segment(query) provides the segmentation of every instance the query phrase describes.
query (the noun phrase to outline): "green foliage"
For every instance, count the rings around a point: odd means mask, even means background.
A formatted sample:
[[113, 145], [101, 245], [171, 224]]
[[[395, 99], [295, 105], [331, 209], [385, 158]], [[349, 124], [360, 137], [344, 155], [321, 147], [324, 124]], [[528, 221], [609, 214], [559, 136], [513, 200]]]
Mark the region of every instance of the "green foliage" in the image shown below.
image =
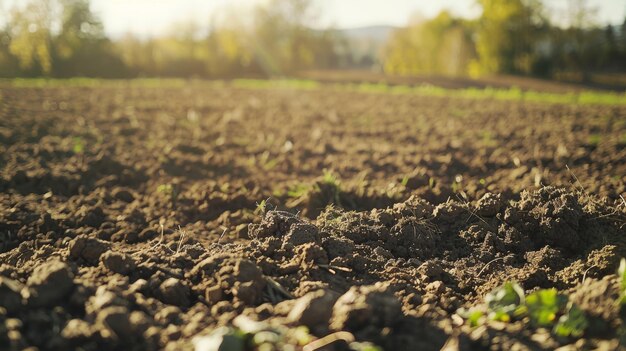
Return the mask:
[[545, 289], [537, 291], [527, 296], [525, 305], [532, 324], [538, 327], [548, 327], [554, 324], [559, 313], [567, 303], [567, 297], [558, 293], [556, 289], [552, 288], [553, 289]]
[[316, 183], [314, 187], [314, 191], [320, 195], [320, 199], [326, 202], [325, 206], [329, 204], [334, 204], [342, 206], [342, 200], [341, 193], [342, 195], [341, 185], [339, 180], [337, 176], [330, 170], [324, 168], [323, 173], [322, 180]]
[[20, 66], [23, 70], [34, 70], [44, 75], [49, 75], [52, 70], [52, 54], [51, 39], [52, 35], [50, 26], [52, 13], [51, 5], [49, 1], [41, 0], [34, 0], [28, 2], [24, 8], [14, 10], [10, 19], [9, 25], [13, 32], [9, 47], [10, 52], [18, 59]]
[[538, 59], [536, 46], [539, 42], [546, 21], [544, 17], [541, 2], [537, 0], [479, 0], [478, 2], [482, 7], [483, 11], [478, 23], [476, 48], [479, 58], [472, 64], [470, 75], [497, 73], [519, 73], [528, 74], [533, 72], [533, 68]]
[[481, 308], [475, 308], [468, 309], [460, 309], [458, 312], [459, 315], [467, 320], [471, 328], [482, 325], [485, 321], [486, 318], [485, 313]]
[[311, 186], [302, 183], [298, 183], [287, 190], [287, 196], [291, 198], [299, 198], [306, 195], [311, 188]]
[[83, 154], [85, 149], [85, 142], [83, 138], [79, 137], [74, 137], [73, 140], [73, 144], [72, 151], [76, 154]]
[[[467, 320], [468, 324], [472, 327], [480, 326], [487, 320], [505, 322], [509, 322], [515, 319], [523, 321], [529, 321], [533, 327], [540, 327], [551, 328], [554, 335], [561, 338], [578, 338], [583, 335], [589, 323], [583, 311], [573, 303], [568, 301], [568, 297], [558, 293], [557, 289], [542, 289], [525, 296], [521, 286], [514, 282], [508, 282], [495, 289], [485, 296], [485, 307], [475, 307], [468, 310], [462, 309], [458, 311], [459, 315]], [[626, 261], [623, 261], [623, 267], [619, 274], [624, 279], [622, 275], [626, 268]], [[485, 319], [485, 310], [488, 314]], [[622, 286], [626, 289], [626, 283]]]
[[178, 198], [179, 192], [178, 187], [172, 184], [162, 184], [157, 187], [157, 192], [165, 195], [165, 196], [169, 197], [170, 201], [175, 204]]
[[470, 26], [465, 22], [452, 16], [446, 11], [442, 11], [438, 16], [430, 20], [424, 21], [396, 31], [387, 44], [383, 56], [385, 71], [393, 74], [406, 75], [431, 74], [440, 74], [454, 76], [465, 75], [470, 61], [474, 58], [474, 50], [472, 46]]
[[254, 212], [255, 214], [260, 215], [264, 214], [266, 213], [268, 201], [264, 199], [258, 203]]
[[588, 137], [588, 144], [592, 146], [598, 146], [600, 143], [602, 139], [602, 135], [600, 134], [590, 134]]
[[333, 187], [339, 187], [339, 181], [337, 177], [333, 172], [332, 170], [324, 169], [323, 172], [322, 182]]
[[578, 338], [582, 336], [589, 323], [583, 311], [574, 304], [570, 304], [568, 309], [566, 313], [560, 317], [553, 329], [553, 333], [559, 337], [568, 338]]
[[520, 285], [515, 282], [507, 282], [502, 286], [493, 290], [493, 291], [487, 294], [485, 298], [485, 302], [489, 310], [489, 319], [494, 320], [507, 322], [511, 320], [512, 317], [516, 315], [519, 308], [524, 302], [524, 292]]

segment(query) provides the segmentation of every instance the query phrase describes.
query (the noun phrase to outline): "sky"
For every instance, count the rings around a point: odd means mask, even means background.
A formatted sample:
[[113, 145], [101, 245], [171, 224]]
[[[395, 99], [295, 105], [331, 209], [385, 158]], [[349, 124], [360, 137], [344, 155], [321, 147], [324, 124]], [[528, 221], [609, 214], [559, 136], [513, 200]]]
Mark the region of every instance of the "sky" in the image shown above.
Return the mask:
[[[108, 35], [118, 37], [130, 32], [141, 37], [157, 36], [166, 33], [174, 24], [192, 20], [201, 25], [207, 23], [210, 17], [231, 5], [240, 8], [250, 7], [268, 0], [91, 0], [92, 10], [101, 17]], [[426, 18], [433, 17], [443, 9], [448, 9], [455, 15], [468, 18], [477, 17], [481, 11], [474, 0], [313, 0], [320, 14], [320, 18], [317, 24], [320, 28], [332, 25], [337, 28], [350, 28], [373, 25], [388, 25], [403, 26], [416, 14]], [[626, 0], [587, 0], [588, 5], [597, 9], [597, 19], [600, 23], [622, 24], [626, 15]], [[553, 19], [558, 22], [565, 18], [567, 5], [571, 0], [543, 0], [545, 4], [557, 18]], [[21, 0], [0, 0], [5, 9]]]

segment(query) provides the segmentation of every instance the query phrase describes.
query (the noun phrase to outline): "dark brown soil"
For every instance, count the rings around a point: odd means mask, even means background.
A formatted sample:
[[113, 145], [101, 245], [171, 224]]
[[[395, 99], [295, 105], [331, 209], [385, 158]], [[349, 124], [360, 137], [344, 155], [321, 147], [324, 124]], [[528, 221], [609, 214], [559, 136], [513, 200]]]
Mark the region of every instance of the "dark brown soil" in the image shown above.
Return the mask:
[[[243, 317], [285, 327], [307, 326], [315, 338], [344, 330], [360, 341], [370, 341], [387, 350], [499, 350], [618, 348], [623, 324], [614, 302], [620, 295], [615, 271], [626, 253], [626, 107], [557, 105], [326, 91], [246, 90], [195, 82], [183, 87], [142, 87], [132, 84], [113, 87], [0, 88], [0, 349], [83, 350], [115, 350], [193, 349], [193, 339]], [[583, 309], [592, 322], [582, 339], [557, 339], [546, 330], [526, 327], [522, 322], [489, 324], [471, 329], [455, 312], [481, 302], [485, 294], [507, 281], [517, 281], [527, 292], [555, 286]]]

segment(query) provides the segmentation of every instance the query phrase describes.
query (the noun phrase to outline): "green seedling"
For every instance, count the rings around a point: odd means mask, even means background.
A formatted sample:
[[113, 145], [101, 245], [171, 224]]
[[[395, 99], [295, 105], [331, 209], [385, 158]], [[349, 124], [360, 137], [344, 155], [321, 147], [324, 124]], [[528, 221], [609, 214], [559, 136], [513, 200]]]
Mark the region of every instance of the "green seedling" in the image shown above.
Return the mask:
[[489, 310], [489, 319], [493, 320], [506, 322], [510, 321], [512, 317], [518, 316], [520, 313], [520, 307], [524, 302], [524, 291], [518, 283], [514, 282], [508, 282], [485, 296], [485, 301]]
[[[265, 215], [266, 212], [271, 210], [270, 205], [271, 205], [270, 201], [271, 197], [268, 198], [263, 200], [257, 203], [256, 202], [256, 207], [253, 213], [256, 215]], [[276, 209], [276, 208], [277, 207], [273, 208]]]
[[602, 139], [602, 135], [598, 134], [590, 134], [588, 138], [588, 144], [592, 146], [598, 146], [600, 143]]
[[336, 187], [340, 186], [339, 185], [339, 182], [337, 177], [331, 170], [325, 169], [324, 168], [323, 173], [322, 182], [329, 185]]
[[560, 317], [558, 321], [553, 328], [553, 332], [556, 336], [564, 338], [580, 338], [583, 334], [589, 323], [583, 311], [574, 304], [570, 303], [566, 313]]
[[554, 324], [558, 315], [566, 305], [567, 301], [567, 297], [558, 293], [556, 289], [552, 288], [553, 289], [543, 289], [535, 292], [527, 296], [525, 302], [525, 307], [530, 318], [532, 324], [537, 327], [548, 327]]
[[255, 214], [265, 214], [266, 210], [266, 200], [262, 200], [261, 202], [257, 204], [257, 206], [255, 210]]
[[74, 137], [73, 140], [73, 144], [72, 151], [76, 154], [83, 154], [85, 149], [85, 142], [83, 138], [79, 137]]
[[484, 324], [486, 318], [485, 313], [482, 309], [477, 308], [473, 307], [474, 308], [467, 309], [461, 308], [457, 313], [462, 317], [466, 319], [472, 328], [477, 327]]
[[157, 192], [165, 195], [169, 197], [172, 203], [175, 203], [179, 194], [178, 190], [177, 189], [174, 185], [170, 184], [162, 184], [157, 187]]
[[305, 195], [310, 191], [311, 187], [306, 184], [300, 183], [290, 187], [287, 191], [287, 196], [291, 198], [299, 198]]
[[402, 179], [400, 183], [403, 187], [406, 187], [410, 178], [408, 175], [405, 175]]
[[331, 171], [324, 169], [324, 172], [322, 180], [322, 184], [327, 186], [331, 193], [332, 202], [342, 207], [340, 195], [341, 193], [340, 183], [335, 174]]
[[[470, 326], [474, 327], [483, 324], [486, 320], [509, 322], [514, 318], [524, 321], [528, 319], [533, 327], [540, 327], [551, 328], [553, 334], [557, 337], [566, 339], [573, 338], [581, 338], [589, 324], [584, 312], [573, 302], [568, 302], [568, 296], [558, 293], [557, 289], [544, 289], [536, 291], [525, 297], [523, 289], [516, 282], [508, 282], [485, 296], [485, 303], [488, 314], [486, 319], [482, 308], [474, 308], [467, 310], [459, 310], [459, 315], [467, 320]], [[622, 260], [619, 272], [622, 291], [626, 290], [626, 260]]]

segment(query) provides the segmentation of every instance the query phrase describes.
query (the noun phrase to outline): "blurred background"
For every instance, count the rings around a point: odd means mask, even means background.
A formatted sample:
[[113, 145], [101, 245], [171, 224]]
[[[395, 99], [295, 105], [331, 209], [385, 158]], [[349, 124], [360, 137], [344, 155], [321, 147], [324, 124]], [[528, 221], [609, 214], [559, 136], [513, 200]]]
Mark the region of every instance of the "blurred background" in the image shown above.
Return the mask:
[[188, 0], [0, 0], [0, 77], [95, 77], [118, 78], [149, 77], [219, 78], [252, 77], [330, 77], [343, 74], [361, 77], [366, 74], [409, 77], [421, 76], [468, 77], [495, 75], [531, 76], [562, 81], [618, 85], [626, 83], [626, 0], [447, 0], [443, 1], [273, 0], [206, 1]]

